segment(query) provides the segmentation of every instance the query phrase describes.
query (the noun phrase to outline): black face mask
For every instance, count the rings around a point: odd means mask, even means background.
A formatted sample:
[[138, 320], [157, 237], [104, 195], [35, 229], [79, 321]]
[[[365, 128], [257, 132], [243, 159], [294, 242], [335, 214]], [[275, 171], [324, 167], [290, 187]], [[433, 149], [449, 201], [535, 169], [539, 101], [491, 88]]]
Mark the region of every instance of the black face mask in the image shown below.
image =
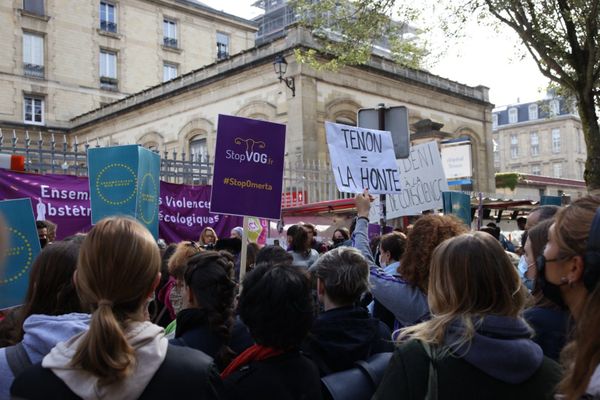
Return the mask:
[[541, 289], [544, 296], [562, 309], [566, 309], [568, 308], [564, 301], [562, 297], [560, 286], [564, 285], [565, 283], [558, 285], [552, 283], [546, 280], [545, 273], [546, 261], [545, 257], [542, 255], [537, 258], [536, 263], [538, 274], [536, 285], [539, 285], [540, 289]]
[[48, 243], [48, 239], [44, 238], [41, 238], [39, 239], [41, 248], [44, 248]]
[[339, 239], [334, 239], [332, 240], [334, 244], [338, 244], [344, 242], [344, 239], [342, 238], [337, 238]]

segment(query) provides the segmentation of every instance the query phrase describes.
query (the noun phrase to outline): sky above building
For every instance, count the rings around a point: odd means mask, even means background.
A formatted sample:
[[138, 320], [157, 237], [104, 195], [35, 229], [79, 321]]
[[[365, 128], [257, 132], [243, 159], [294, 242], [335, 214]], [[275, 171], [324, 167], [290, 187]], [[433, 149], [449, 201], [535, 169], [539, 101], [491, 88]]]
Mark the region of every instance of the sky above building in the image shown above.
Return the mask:
[[[490, 88], [490, 101], [497, 106], [501, 106], [537, 100], [543, 98], [548, 81], [541, 73], [530, 55], [524, 52], [517, 35], [506, 27], [499, 32], [487, 27], [482, 27], [473, 22], [464, 27], [464, 38], [456, 42], [447, 42], [447, 49], [444, 54], [435, 61], [428, 70], [436, 75], [471, 86], [483, 85]], [[251, 6], [257, 0], [201, 0], [202, 3], [219, 10], [248, 19], [254, 18], [262, 13], [261, 9]], [[442, 47], [446, 46], [445, 39], [441, 36], [434, 45]]]

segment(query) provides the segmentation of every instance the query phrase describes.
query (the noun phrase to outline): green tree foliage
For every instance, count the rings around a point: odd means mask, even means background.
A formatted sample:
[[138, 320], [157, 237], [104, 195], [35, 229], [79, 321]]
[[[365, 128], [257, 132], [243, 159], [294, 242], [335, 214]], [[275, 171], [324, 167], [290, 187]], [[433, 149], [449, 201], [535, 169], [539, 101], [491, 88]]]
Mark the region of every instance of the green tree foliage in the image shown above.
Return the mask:
[[534, 59], [543, 75], [559, 86], [563, 93], [577, 99], [578, 113], [581, 119], [588, 155], [584, 177], [589, 190], [600, 190], [600, 132], [598, 118], [598, 109], [600, 97], [600, 51], [598, 47], [600, 18], [599, 13], [600, 0], [480, 0], [468, 3], [472, 6], [486, 11], [497, 20], [513, 29], [519, 36], [524, 46]]
[[[435, 4], [437, 9], [444, 8], [440, 21], [430, 21], [430, 25], [441, 26], [449, 34], [460, 32], [460, 24], [471, 18], [475, 18], [482, 23], [494, 21], [511, 28], [517, 33], [525, 50], [533, 57], [543, 75], [560, 88], [560, 93], [577, 100], [577, 110], [581, 119], [588, 155], [584, 177], [589, 190], [600, 190], [600, 130], [598, 118], [600, 104], [600, 81], [599, 14], [600, 0], [446, 0]], [[326, 51], [335, 57], [329, 62], [335, 66], [364, 63], [368, 59], [370, 46], [378, 35], [393, 34], [385, 29], [395, 8], [408, 17], [399, 19], [409, 23], [433, 1], [383, 0], [358, 0], [351, 2], [354, 7], [340, 9], [349, 11], [340, 12], [335, 8], [339, 2], [334, 0], [313, 1], [309, 0], [293, 0], [300, 13], [301, 20], [317, 31], [327, 26], [325, 19], [306, 16], [319, 14], [324, 11], [333, 12], [340, 25], [333, 25], [341, 34], [341, 43], [331, 42]], [[398, 48], [399, 52], [406, 51], [398, 59], [411, 59], [410, 48], [402, 49]], [[420, 49], [415, 59], [420, 61], [411, 65], [418, 65], [426, 53]], [[314, 64], [314, 54], [305, 59]], [[348, 52], [355, 48], [360, 50], [355, 53]], [[414, 7], [423, 7], [420, 11]]]
[[300, 62], [307, 63], [317, 69], [337, 70], [340, 66], [365, 64], [376, 46], [384, 47], [390, 50], [389, 56], [397, 62], [410, 67], [419, 68], [426, 53], [423, 43], [408, 24], [416, 16], [414, 8], [406, 7], [403, 13], [404, 20], [400, 23], [394, 13], [395, 0], [361, 0], [351, 1], [329, 0], [290, 0], [290, 4], [298, 17], [298, 23], [312, 30], [314, 36], [320, 43], [322, 52], [330, 56], [326, 60], [317, 57], [317, 51], [310, 49], [296, 51], [296, 57]]
[[495, 173], [495, 183], [497, 188], [508, 188], [514, 191], [517, 185], [521, 180], [521, 174], [513, 172], [507, 173]]

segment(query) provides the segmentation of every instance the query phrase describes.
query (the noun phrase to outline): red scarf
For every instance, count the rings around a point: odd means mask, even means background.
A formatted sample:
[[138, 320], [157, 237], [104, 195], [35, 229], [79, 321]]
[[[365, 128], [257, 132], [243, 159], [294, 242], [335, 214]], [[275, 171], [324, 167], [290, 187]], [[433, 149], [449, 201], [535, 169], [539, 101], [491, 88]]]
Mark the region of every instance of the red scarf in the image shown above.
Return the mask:
[[284, 351], [264, 346], [257, 344], [255, 344], [233, 359], [224, 371], [220, 375], [222, 379], [226, 378], [237, 370], [253, 361], [260, 361], [282, 354]]

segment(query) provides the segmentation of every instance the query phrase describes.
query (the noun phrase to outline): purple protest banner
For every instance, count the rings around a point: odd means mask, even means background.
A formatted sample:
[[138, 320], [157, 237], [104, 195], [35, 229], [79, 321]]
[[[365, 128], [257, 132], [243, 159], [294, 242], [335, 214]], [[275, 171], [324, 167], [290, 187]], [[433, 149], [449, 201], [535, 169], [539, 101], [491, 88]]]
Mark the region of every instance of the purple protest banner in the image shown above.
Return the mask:
[[0, 169], [0, 200], [30, 197], [36, 220], [49, 220], [57, 224], [58, 228], [56, 234], [58, 240], [79, 232], [87, 232], [91, 226], [91, 215], [89, 195], [89, 186], [87, 177], [80, 177], [52, 174], [42, 175], [16, 172]]
[[[31, 198], [34, 214], [37, 220], [50, 220], [58, 225], [57, 240], [80, 232], [87, 232], [91, 227], [91, 220], [88, 178], [68, 175], [47, 174], [43, 175], [16, 172], [0, 169], [0, 200], [26, 198]], [[212, 226], [219, 237], [229, 237], [232, 228], [243, 224], [243, 218], [209, 213], [210, 186], [196, 186], [173, 184], [160, 181], [161, 196], [159, 210], [159, 225], [160, 237], [169, 243], [174, 243], [185, 240], [198, 240], [201, 230], [206, 226]]]
[[193, 186], [161, 182], [160, 190], [159, 225], [159, 236], [169, 243], [184, 240], [190, 240], [197, 241], [203, 228], [208, 226], [214, 228], [219, 238], [226, 238], [230, 236], [230, 231], [237, 226], [243, 226], [243, 217], [215, 214], [210, 212], [210, 198], [211, 190], [210, 186]]
[[281, 199], [285, 145], [285, 125], [270, 122], [231, 116], [219, 115], [215, 159], [213, 185], [211, 200], [211, 211], [226, 214], [258, 217], [279, 220], [281, 215]]

